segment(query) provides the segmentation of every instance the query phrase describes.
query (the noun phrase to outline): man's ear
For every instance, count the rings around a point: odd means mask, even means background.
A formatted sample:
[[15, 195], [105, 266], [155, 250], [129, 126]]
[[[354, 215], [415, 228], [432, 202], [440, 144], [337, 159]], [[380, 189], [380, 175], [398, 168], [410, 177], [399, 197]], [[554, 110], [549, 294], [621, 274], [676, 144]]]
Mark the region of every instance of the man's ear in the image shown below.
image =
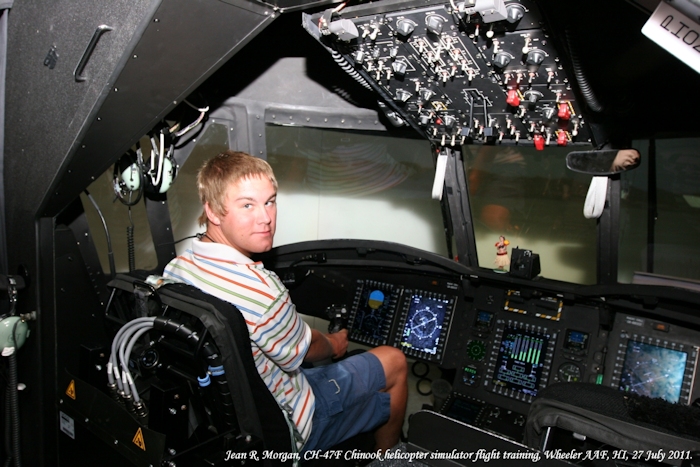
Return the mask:
[[215, 213], [207, 201], [204, 205], [205, 213], [206, 211], [207, 218], [210, 224], [218, 226], [221, 224], [221, 220], [219, 216], [215, 214]]

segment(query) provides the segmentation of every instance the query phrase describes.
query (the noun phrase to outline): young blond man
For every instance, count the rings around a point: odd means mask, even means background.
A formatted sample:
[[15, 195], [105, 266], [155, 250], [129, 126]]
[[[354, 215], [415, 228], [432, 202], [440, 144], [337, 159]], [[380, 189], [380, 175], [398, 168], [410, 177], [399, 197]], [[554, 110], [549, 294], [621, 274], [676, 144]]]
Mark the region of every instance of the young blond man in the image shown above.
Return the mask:
[[407, 366], [403, 353], [394, 347], [381, 346], [333, 364], [307, 369], [301, 369], [302, 362], [317, 362], [344, 355], [348, 346], [347, 329], [330, 335], [311, 329], [299, 316], [287, 290], [274, 272], [266, 270], [262, 263], [252, 261], [251, 255], [271, 250], [276, 227], [277, 203], [277, 182], [270, 166], [263, 160], [241, 152], [227, 151], [207, 161], [200, 170], [197, 180], [199, 194], [204, 210], [199, 220], [201, 225], [206, 225], [206, 232], [192, 243], [192, 248], [169, 263], [164, 272], [166, 277], [190, 284], [237, 306], [245, 318], [250, 337], [253, 356], [258, 372], [270, 391], [296, 427], [297, 446], [305, 451], [326, 449], [358, 433], [375, 429], [376, 449], [387, 450], [399, 441], [407, 401]]

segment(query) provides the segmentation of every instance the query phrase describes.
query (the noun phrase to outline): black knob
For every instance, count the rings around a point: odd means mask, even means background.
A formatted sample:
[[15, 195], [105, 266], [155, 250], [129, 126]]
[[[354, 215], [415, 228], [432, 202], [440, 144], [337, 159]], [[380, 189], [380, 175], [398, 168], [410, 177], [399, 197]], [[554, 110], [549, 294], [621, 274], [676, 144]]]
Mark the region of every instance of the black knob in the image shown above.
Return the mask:
[[442, 33], [443, 27], [445, 23], [445, 19], [440, 16], [434, 15], [428, 15], [426, 18], [426, 26], [429, 32], [439, 35]]
[[543, 62], [545, 58], [545, 54], [541, 51], [536, 49], [532, 49], [534, 50], [529, 51], [526, 58], [526, 64], [538, 66]]
[[416, 23], [408, 19], [399, 19], [396, 24], [397, 32], [402, 36], [407, 36], [411, 34], [415, 29]]
[[510, 62], [512, 58], [511, 57], [510, 55], [502, 52], [498, 52], [495, 56], [493, 61], [495, 66], [502, 68], [506, 67]]

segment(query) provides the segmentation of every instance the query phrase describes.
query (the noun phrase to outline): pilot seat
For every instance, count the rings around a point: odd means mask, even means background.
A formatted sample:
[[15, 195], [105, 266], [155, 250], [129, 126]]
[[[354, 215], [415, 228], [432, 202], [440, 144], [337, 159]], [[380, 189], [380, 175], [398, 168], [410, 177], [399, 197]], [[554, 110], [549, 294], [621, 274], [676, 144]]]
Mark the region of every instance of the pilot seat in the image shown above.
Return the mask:
[[[106, 442], [134, 464], [143, 466], [290, 465], [298, 458], [293, 427], [257, 372], [252, 355], [247, 327], [243, 317], [235, 306], [185, 284], [160, 285], [148, 279], [148, 272], [136, 271], [128, 274], [118, 274], [109, 284], [111, 292], [105, 315], [108, 333], [116, 338], [111, 347], [83, 345], [79, 375], [63, 374], [68, 396], [61, 399], [62, 416]], [[369, 434], [348, 439], [339, 449], [354, 447], [371, 450], [373, 443]], [[110, 354], [123, 355], [128, 364], [129, 372], [116, 371]], [[303, 465], [313, 466], [313, 460]]]

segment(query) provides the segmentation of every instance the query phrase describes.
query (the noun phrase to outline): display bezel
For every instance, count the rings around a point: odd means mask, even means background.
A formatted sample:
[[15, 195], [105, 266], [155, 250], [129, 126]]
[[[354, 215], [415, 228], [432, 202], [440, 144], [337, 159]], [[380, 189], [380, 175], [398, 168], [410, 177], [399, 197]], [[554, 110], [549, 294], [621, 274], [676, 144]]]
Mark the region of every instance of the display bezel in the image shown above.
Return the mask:
[[[456, 301], [456, 297], [417, 289], [412, 290], [406, 289], [404, 296], [404, 301], [401, 316], [396, 334], [396, 346], [409, 356], [435, 362], [441, 362], [443, 357], [448, 334]], [[414, 306], [418, 301], [425, 306], [427, 300], [434, 303], [439, 302], [444, 306], [441, 321], [435, 328], [439, 328], [439, 333], [434, 340], [434, 345], [429, 346], [417, 347], [408, 342], [409, 336], [406, 335], [407, 329], [410, 324], [413, 314], [421, 310], [414, 310]]]
[[[489, 365], [484, 384], [490, 387], [492, 392], [530, 403], [547, 384], [551, 370], [554, 349], [556, 344], [557, 333], [545, 327], [526, 324], [521, 322], [509, 320], [498, 320], [496, 332], [491, 353], [496, 356]], [[510, 358], [502, 359], [505, 351], [504, 345], [509, 333], [519, 334], [541, 339], [543, 343], [539, 350], [540, 354], [536, 362], [536, 379], [532, 388], [527, 388], [511, 381], [506, 381], [504, 377], [500, 372], [501, 367], [517, 360]], [[530, 360], [528, 364], [533, 365]]]
[[[356, 342], [375, 346], [389, 344], [389, 339], [391, 335], [391, 329], [403, 288], [395, 285], [378, 281], [368, 280], [358, 280], [357, 286], [353, 303], [348, 320], [348, 338]], [[365, 330], [362, 321], [367, 313], [372, 313], [369, 309], [369, 297], [374, 290], [381, 291], [385, 296], [381, 320], [376, 327], [374, 334], [370, 335]]]
[[[698, 347], [683, 344], [671, 341], [654, 338], [643, 335], [634, 334], [627, 337], [622, 337], [619, 342], [617, 363], [613, 375], [612, 386], [623, 391], [628, 391], [636, 394], [654, 398], [661, 398], [672, 403], [689, 404], [691, 384], [698, 358]], [[667, 357], [681, 354], [685, 355], [685, 359], [682, 363], [682, 368], [676, 369], [681, 373], [676, 375], [677, 381], [674, 386], [674, 396], [669, 398], [664, 396], [653, 382], [667, 380], [667, 375], [651, 381], [643, 381], [644, 387], [637, 390], [631, 389], [633, 383], [628, 379], [632, 371], [631, 352], [636, 348], [642, 350], [648, 359], [652, 358], [651, 353], [655, 351], [663, 353]], [[666, 368], [667, 365], [656, 365], [660, 368]]]

